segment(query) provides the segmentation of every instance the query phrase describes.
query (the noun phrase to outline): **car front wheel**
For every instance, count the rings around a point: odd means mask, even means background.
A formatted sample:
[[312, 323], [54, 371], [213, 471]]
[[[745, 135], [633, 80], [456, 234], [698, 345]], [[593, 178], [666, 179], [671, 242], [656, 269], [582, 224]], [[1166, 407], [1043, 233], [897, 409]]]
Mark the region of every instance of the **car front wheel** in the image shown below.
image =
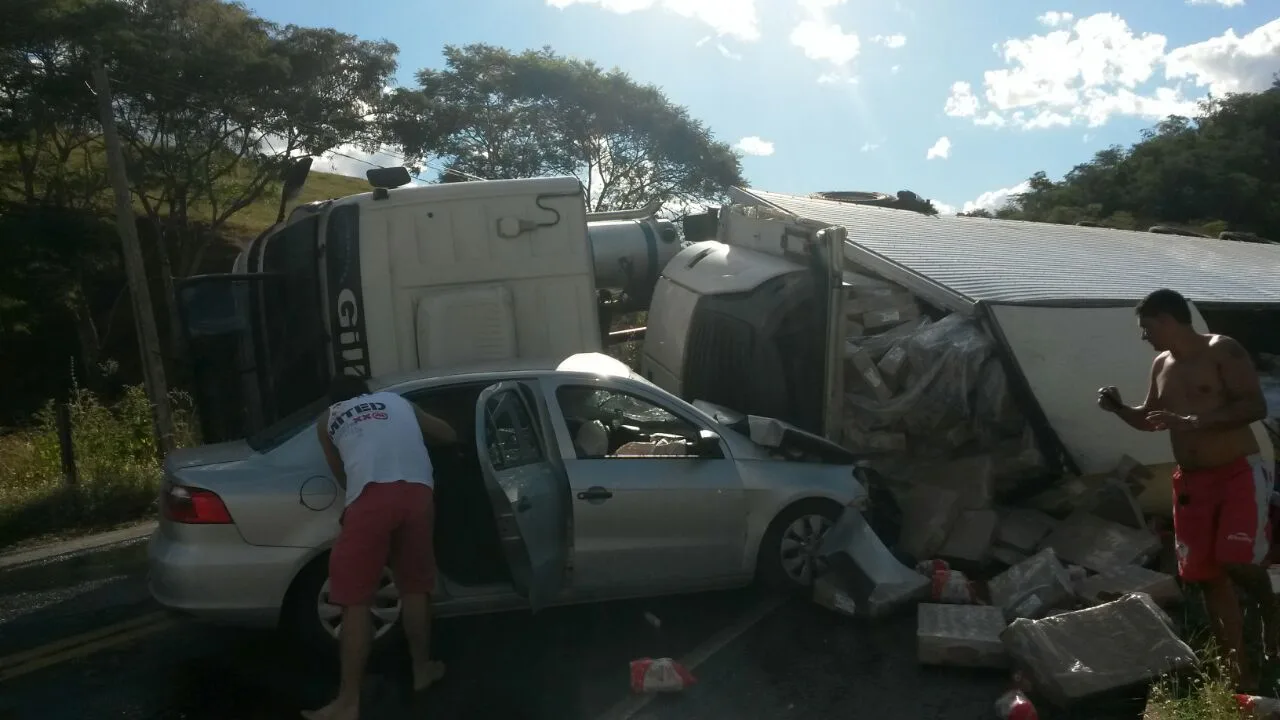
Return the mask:
[[[287, 621], [300, 640], [315, 649], [327, 652], [335, 652], [342, 623], [342, 608], [329, 601], [330, 584], [327, 557], [314, 561], [299, 577], [291, 597]], [[399, 625], [401, 610], [400, 596], [390, 569], [384, 567], [370, 610], [374, 652], [379, 652], [391, 642]]]
[[776, 517], [763, 537], [758, 557], [757, 572], [762, 582], [776, 589], [791, 590], [805, 590], [812, 587], [813, 582], [823, 569], [822, 561], [818, 554], [824, 537], [839, 517], [841, 510], [838, 504], [830, 500], [804, 500], [789, 507]]

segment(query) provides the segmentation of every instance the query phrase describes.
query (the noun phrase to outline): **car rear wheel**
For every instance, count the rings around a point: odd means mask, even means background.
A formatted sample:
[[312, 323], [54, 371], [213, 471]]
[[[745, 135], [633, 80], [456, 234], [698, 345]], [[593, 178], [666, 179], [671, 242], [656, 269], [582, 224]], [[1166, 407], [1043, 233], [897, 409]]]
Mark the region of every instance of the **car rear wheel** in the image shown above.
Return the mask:
[[791, 590], [804, 590], [811, 588], [815, 578], [823, 571], [823, 563], [818, 554], [824, 537], [839, 517], [842, 508], [835, 502], [815, 499], [802, 501], [787, 508], [774, 519], [762, 540], [757, 563], [757, 573], [762, 582], [776, 589]]
[[[331, 603], [327, 556], [316, 560], [300, 575], [291, 595], [288, 623], [301, 641], [318, 650], [335, 653], [342, 622], [342, 608]], [[389, 568], [384, 568], [370, 609], [374, 652], [379, 652], [394, 640], [400, 623], [401, 605], [399, 592]]]

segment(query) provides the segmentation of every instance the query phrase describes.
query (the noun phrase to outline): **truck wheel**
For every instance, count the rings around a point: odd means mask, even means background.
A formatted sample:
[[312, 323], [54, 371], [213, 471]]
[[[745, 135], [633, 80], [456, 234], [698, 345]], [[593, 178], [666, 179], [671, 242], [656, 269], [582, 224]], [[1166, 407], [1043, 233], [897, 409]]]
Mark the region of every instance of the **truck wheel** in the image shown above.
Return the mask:
[[[341, 626], [342, 608], [328, 602], [329, 585], [328, 554], [314, 560], [300, 573], [290, 594], [285, 621], [289, 629], [305, 646], [320, 652], [336, 654], [338, 647], [338, 634]], [[373, 635], [372, 653], [378, 654], [385, 651], [399, 633], [401, 606], [399, 593], [389, 568], [384, 568], [371, 610]]]
[[775, 589], [795, 591], [808, 590], [821, 570], [821, 561], [817, 554], [825, 535], [839, 518], [842, 508], [835, 502], [823, 499], [811, 499], [798, 502], [786, 508], [773, 521], [762, 539], [757, 562], [757, 576], [762, 583]]

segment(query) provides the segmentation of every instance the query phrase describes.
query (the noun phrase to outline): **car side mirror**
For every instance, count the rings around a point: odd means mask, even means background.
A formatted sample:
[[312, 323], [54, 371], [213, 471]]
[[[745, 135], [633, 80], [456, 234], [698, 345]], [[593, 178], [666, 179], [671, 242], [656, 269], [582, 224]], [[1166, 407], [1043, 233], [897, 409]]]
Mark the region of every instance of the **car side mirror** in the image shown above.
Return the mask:
[[698, 457], [711, 459], [723, 457], [720, 441], [720, 437], [717, 433], [707, 430], [700, 430], [697, 438], [693, 441], [692, 446], [693, 454]]

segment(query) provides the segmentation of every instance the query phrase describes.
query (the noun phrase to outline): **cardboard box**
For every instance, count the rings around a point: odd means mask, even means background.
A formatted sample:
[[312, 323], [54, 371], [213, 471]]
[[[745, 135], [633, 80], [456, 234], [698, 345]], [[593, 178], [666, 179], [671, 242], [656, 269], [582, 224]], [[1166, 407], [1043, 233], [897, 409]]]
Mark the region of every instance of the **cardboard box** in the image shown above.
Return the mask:
[[1080, 598], [1090, 605], [1098, 605], [1135, 592], [1147, 593], [1158, 605], [1165, 607], [1179, 604], [1183, 598], [1180, 586], [1174, 576], [1139, 566], [1125, 566], [1085, 578], [1080, 584]]
[[920, 309], [913, 299], [911, 302], [872, 311], [861, 314], [859, 322], [869, 331], [888, 327], [901, 325], [920, 318]]
[[1010, 508], [1001, 511], [1001, 520], [997, 531], [996, 542], [1000, 544], [1024, 553], [1032, 553], [1057, 525], [1058, 521], [1045, 513], [1029, 508]]
[[1049, 612], [1068, 606], [1074, 593], [1069, 575], [1052, 550], [1046, 549], [1013, 566], [990, 581], [988, 587], [992, 604], [1001, 608], [1008, 619], [1019, 617], [1038, 618]]
[[1052, 548], [1064, 562], [1078, 565], [1097, 573], [1128, 565], [1141, 565], [1157, 556], [1161, 549], [1160, 539], [1152, 533], [1128, 527], [1098, 517], [1088, 512], [1077, 512], [1057, 526], [1044, 542], [1045, 547]]
[[974, 565], [981, 565], [988, 559], [998, 520], [997, 514], [992, 510], [969, 510], [960, 513], [946, 540], [937, 554], [944, 559], [960, 561]]
[[999, 608], [989, 606], [934, 604], [919, 604], [917, 612], [917, 650], [920, 664], [980, 668], [1008, 668], [1008, 657], [1000, 636], [1007, 624]]
[[906, 349], [900, 345], [895, 345], [882, 356], [876, 365], [881, 377], [893, 392], [897, 392], [901, 387], [906, 368]]
[[882, 402], [890, 400], [893, 396], [893, 392], [884, 382], [875, 363], [867, 351], [855, 345], [846, 343], [846, 388], [851, 391], [870, 396]]

